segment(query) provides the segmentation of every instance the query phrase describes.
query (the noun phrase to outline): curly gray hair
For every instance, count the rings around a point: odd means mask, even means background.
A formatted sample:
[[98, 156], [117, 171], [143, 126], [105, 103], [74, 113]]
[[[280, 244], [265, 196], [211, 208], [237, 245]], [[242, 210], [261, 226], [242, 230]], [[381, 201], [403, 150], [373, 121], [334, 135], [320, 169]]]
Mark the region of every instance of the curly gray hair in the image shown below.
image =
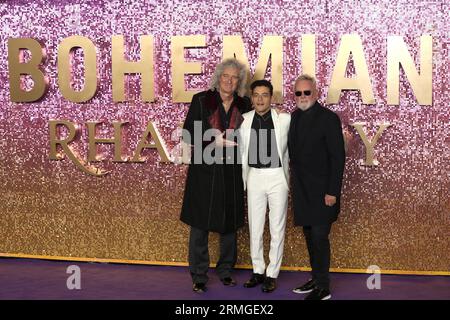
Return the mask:
[[210, 89], [212, 90], [214, 89], [219, 90], [219, 84], [220, 78], [223, 73], [225, 68], [231, 67], [237, 69], [239, 74], [239, 79], [236, 91], [239, 96], [244, 96], [247, 90], [247, 70], [245, 65], [241, 63], [235, 58], [228, 58], [217, 65], [213, 75], [210, 82]]

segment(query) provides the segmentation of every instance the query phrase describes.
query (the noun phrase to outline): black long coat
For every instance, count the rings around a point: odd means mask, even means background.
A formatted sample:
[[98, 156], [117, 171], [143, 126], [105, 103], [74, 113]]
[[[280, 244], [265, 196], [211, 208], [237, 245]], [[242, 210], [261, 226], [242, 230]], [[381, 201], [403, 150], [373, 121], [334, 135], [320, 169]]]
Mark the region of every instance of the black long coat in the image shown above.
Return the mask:
[[[218, 108], [222, 108], [220, 96], [217, 91], [208, 90], [194, 95], [183, 128], [190, 133], [191, 139], [183, 137], [185, 142], [194, 146], [191, 153], [191, 161], [188, 170], [184, 196], [180, 219], [185, 223], [199, 229], [223, 233], [234, 232], [244, 225], [244, 196], [241, 164], [236, 161], [239, 157], [238, 148], [234, 147], [235, 160], [230, 163], [218, 163], [208, 164], [204, 162], [198, 164], [194, 163], [195, 150], [194, 123], [200, 120], [202, 127], [201, 133], [202, 137], [206, 130], [213, 128], [223, 132], [225, 128]], [[241, 114], [250, 110], [250, 103], [248, 99], [235, 95], [230, 111], [231, 115], [228, 129], [238, 129], [243, 119]], [[213, 140], [203, 141], [202, 152]]]
[[[298, 109], [292, 113], [288, 140], [288, 144], [291, 166], [292, 195], [295, 225], [307, 226], [328, 224], [336, 221], [340, 210], [340, 199], [343, 173], [345, 162], [345, 155], [344, 142], [340, 120], [337, 114], [323, 107], [317, 101], [308, 111], [308, 119], [299, 119], [305, 116], [304, 112]], [[325, 205], [325, 194], [336, 196], [337, 200], [336, 204], [330, 207]], [[303, 128], [299, 127], [304, 123]]]

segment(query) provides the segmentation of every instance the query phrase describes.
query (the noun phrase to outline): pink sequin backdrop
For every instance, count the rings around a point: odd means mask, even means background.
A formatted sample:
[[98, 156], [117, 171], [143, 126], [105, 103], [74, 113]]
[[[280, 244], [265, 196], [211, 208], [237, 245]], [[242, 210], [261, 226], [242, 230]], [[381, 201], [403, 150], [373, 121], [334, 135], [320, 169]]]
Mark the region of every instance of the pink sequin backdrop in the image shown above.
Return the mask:
[[[300, 38], [302, 34], [315, 34], [317, 38], [316, 63], [318, 83], [322, 89], [320, 101], [325, 100], [341, 36], [355, 32], [361, 37], [377, 104], [364, 106], [357, 91], [344, 92], [338, 105], [327, 106], [339, 114], [344, 125], [351, 135], [346, 166], [341, 217], [332, 230], [332, 268], [365, 270], [369, 265], [378, 265], [381, 269], [449, 272], [450, 250], [450, 184], [449, 169], [450, 165], [449, 51], [449, 2], [397, 0], [367, 1], [247, 1], [177, 1], [41, 1], [0, 1], [0, 255], [79, 257], [98, 259], [182, 263], [187, 260], [187, 227], [178, 221], [186, 170], [185, 165], [161, 164], [154, 149], [143, 152], [149, 159], [143, 164], [102, 162], [99, 166], [112, 171], [109, 175], [98, 178], [83, 173], [68, 159], [61, 161], [49, 161], [49, 119], [69, 120], [82, 125], [82, 137], [76, 144], [82, 153], [87, 151], [86, 120], [104, 120], [106, 125], [101, 134], [111, 136], [112, 120], [130, 121], [124, 140], [128, 155], [132, 154], [148, 121], [155, 121], [167, 145], [172, 148], [171, 134], [186, 115], [188, 104], [172, 102], [170, 39], [174, 35], [206, 34], [207, 47], [188, 51], [187, 58], [202, 62], [203, 75], [185, 77], [188, 88], [205, 89], [214, 67], [221, 59], [223, 35], [241, 35], [245, 43], [251, 67], [255, 67], [263, 35], [283, 35], [283, 93], [285, 110], [293, 110], [292, 82], [301, 71], [301, 55]], [[386, 36], [398, 35], [403, 37], [417, 65], [419, 60], [419, 37], [424, 34], [433, 36], [433, 106], [419, 106], [405, 76], [401, 73], [400, 106], [388, 106], [386, 95]], [[97, 93], [91, 101], [81, 104], [72, 103], [63, 98], [58, 88], [56, 63], [57, 49], [61, 40], [72, 35], [82, 35], [92, 39], [97, 49], [99, 84]], [[35, 103], [11, 103], [8, 80], [7, 39], [29, 36], [44, 42], [48, 56], [44, 69], [50, 80], [50, 88], [42, 100]], [[147, 34], [154, 35], [155, 103], [139, 102], [139, 76], [131, 76], [128, 85], [130, 102], [114, 103], [112, 99], [111, 68], [111, 35], [124, 35], [127, 45], [127, 56], [131, 61], [139, 58], [138, 37]], [[357, 133], [349, 124], [358, 121], [367, 122], [372, 134], [378, 123], [387, 121], [393, 124], [383, 134], [375, 149], [375, 156], [380, 162], [379, 167], [365, 167], [357, 164], [365, 155], [364, 145]], [[289, 267], [309, 266], [302, 231], [293, 226], [292, 213], [290, 208], [283, 266]], [[248, 232], [244, 227], [239, 233], [239, 265], [250, 265]], [[217, 258], [216, 239], [212, 236], [212, 262]], [[112, 147], [99, 147], [112, 161]], [[79, 89], [82, 83], [79, 77], [75, 85]], [[83, 72], [78, 64], [75, 75]]]

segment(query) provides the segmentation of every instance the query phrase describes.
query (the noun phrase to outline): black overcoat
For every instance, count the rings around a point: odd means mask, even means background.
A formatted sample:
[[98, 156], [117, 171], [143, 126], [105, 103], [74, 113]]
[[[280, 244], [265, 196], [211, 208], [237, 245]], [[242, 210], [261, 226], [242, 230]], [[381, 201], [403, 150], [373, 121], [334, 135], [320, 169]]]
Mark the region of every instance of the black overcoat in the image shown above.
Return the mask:
[[[201, 123], [201, 136], [207, 130], [213, 128], [223, 132], [225, 128], [220, 115], [221, 101], [219, 93], [214, 89], [194, 94], [183, 128], [190, 133], [190, 137], [182, 137], [185, 142], [194, 146], [191, 151], [191, 163], [189, 164], [181, 213], [180, 218], [184, 223], [202, 230], [224, 233], [233, 232], [244, 225], [244, 196], [241, 164], [236, 161], [239, 157], [238, 148], [234, 146], [234, 160], [229, 163], [216, 163], [208, 164], [203, 161], [199, 163], [194, 162], [195, 149], [200, 146], [194, 142], [194, 122]], [[231, 115], [228, 129], [238, 129], [243, 119], [241, 114], [250, 110], [250, 102], [248, 98], [243, 98], [235, 95], [230, 111]], [[205, 149], [213, 140], [203, 141], [200, 148]]]
[[[345, 162], [345, 153], [341, 122], [337, 114], [323, 107], [317, 102], [306, 112], [310, 112], [308, 121], [301, 122], [300, 117], [306, 116], [299, 108], [292, 113], [288, 140], [288, 144], [291, 168], [292, 196], [295, 225], [307, 226], [328, 224], [336, 221], [340, 210], [340, 201], [342, 180]], [[325, 194], [336, 196], [337, 200], [336, 204], [330, 207], [325, 205]], [[304, 128], [299, 128], [299, 123], [305, 123]]]

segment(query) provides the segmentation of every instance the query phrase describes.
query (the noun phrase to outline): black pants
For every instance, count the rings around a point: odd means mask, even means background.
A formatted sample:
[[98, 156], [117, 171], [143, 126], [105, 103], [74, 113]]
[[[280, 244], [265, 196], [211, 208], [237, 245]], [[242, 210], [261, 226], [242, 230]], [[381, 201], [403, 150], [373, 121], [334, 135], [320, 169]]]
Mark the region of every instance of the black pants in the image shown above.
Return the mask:
[[[210, 262], [208, 248], [208, 239], [209, 231], [206, 231], [191, 227], [189, 245], [189, 269], [192, 277], [193, 283], [205, 283], [209, 280], [207, 274]], [[220, 256], [216, 266], [216, 271], [220, 279], [226, 278], [231, 276], [231, 271], [236, 262], [237, 256], [237, 236], [235, 232], [224, 234], [220, 234]]]
[[329, 279], [330, 257], [330, 248], [329, 235], [331, 228], [331, 223], [326, 225], [314, 226], [303, 226], [303, 232], [305, 236], [307, 246], [312, 270], [312, 277], [315, 282], [317, 287], [329, 290], [330, 281]]

